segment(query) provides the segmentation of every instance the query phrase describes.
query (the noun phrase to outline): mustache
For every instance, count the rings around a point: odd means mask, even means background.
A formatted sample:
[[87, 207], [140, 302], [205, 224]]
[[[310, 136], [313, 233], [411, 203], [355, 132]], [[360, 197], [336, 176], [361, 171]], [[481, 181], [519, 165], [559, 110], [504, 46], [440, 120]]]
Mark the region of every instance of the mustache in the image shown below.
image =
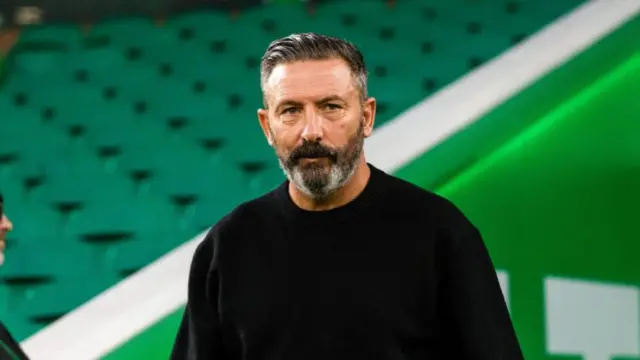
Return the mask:
[[297, 161], [303, 158], [315, 158], [326, 157], [336, 162], [338, 155], [337, 151], [329, 148], [317, 142], [305, 142], [293, 151], [290, 155], [290, 161]]

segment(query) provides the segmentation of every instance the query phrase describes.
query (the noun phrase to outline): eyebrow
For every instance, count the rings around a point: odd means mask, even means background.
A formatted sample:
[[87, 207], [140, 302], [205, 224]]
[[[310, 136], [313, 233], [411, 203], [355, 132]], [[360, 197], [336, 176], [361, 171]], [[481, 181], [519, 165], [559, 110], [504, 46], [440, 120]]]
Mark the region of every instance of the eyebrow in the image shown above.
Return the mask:
[[302, 103], [298, 101], [292, 100], [284, 100], [278, 104], [275, 109], [278, 111], [285, 107], [290, 106], [297, 106], [295, 107], [301, 106]]
[[334, 101], [339, 101], [344, 102], [345, 100], [341, 97], [337, 95], [331, 95], [321, 99], [316, 103], [320, 103], [320, 104], [329, 102]]

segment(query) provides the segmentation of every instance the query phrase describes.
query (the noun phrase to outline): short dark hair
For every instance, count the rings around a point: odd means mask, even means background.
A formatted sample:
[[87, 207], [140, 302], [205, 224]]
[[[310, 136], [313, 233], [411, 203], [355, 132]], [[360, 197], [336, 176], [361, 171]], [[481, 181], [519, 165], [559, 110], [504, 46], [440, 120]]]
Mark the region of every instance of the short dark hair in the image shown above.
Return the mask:
[[367, 79], [368, 75], [365, 64], [363, 55], [356, 46], [347, 40], [314, 33], [297, 33], [271, 42], [261, 60], [261, 86], [263, 93], [263, 97], [266, 107], [265, 90], [265, 85], [274, 68], [280, 64], [308, 60], [324, 60], [334, 58], [339, 58], [345, 61], [350, 68], [356, 85], [363, 101], [367, 98]]

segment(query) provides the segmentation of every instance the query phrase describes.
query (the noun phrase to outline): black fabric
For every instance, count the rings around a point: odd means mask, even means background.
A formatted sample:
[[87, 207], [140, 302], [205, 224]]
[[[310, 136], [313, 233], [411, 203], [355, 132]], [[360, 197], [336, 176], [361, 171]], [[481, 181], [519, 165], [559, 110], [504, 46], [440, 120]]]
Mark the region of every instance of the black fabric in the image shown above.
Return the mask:
[[0, 360], [28, 360], [27, 356], [20, 347], [18, 343], [11, 335], [4, 325], [5, 324], [0, 323]]
[[370, 166], [372, 174], [365, 190], [352, 202], [335, 210], [314, 212], [300, 209], [289, 198], [287, 181], [269, 194], [241, 205], [214, 226], [196, 250], [191, 267], [187, 305], [172, 353], [172, 360], [198, 359], [235, 360], [310, 360], [321, 359], [416, 360], [437, 359], [518, 360], [523, 358], [501, 291], [495, 270], [480, 234], [458, 209], [448, 201]]

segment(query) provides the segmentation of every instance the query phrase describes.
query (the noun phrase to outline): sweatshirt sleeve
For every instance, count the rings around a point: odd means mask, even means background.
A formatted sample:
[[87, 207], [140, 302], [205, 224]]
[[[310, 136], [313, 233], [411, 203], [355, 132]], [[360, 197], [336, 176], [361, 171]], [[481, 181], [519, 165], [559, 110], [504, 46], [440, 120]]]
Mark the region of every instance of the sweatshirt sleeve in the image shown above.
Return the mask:
[[3, 342], [0, 345], [0, 360], [4, 352], [9, 352], [20, 360], [28, 360], [28, 356], [24, 352], [19, 343], [14, 339], [9, 331], [0, 323], [0, 342]]
[[217, 308], [218, 276], [214, 256], [214, 245], [219, 233], [219, 227], [215, 226], [209, 233], [195, 251], [190, 269], [188, 284], [188, 298], [184, 313], [175, 341], [170, 360], [223, 360], [222, 349], [222, 343], [220, 339], [220, 329]]
[[495, 269], [487, 249], [479, 231], [459, 213], [455, 222], [449, 226], [448, 235], [443, 237], [438, 245], [439, 291], [438, 308], [440, 319], [445, 335], [443, 351], [448, 354], [457, 353], [450, 358], [476, 360], [520, 360], [524, 359], [501, 289]]

